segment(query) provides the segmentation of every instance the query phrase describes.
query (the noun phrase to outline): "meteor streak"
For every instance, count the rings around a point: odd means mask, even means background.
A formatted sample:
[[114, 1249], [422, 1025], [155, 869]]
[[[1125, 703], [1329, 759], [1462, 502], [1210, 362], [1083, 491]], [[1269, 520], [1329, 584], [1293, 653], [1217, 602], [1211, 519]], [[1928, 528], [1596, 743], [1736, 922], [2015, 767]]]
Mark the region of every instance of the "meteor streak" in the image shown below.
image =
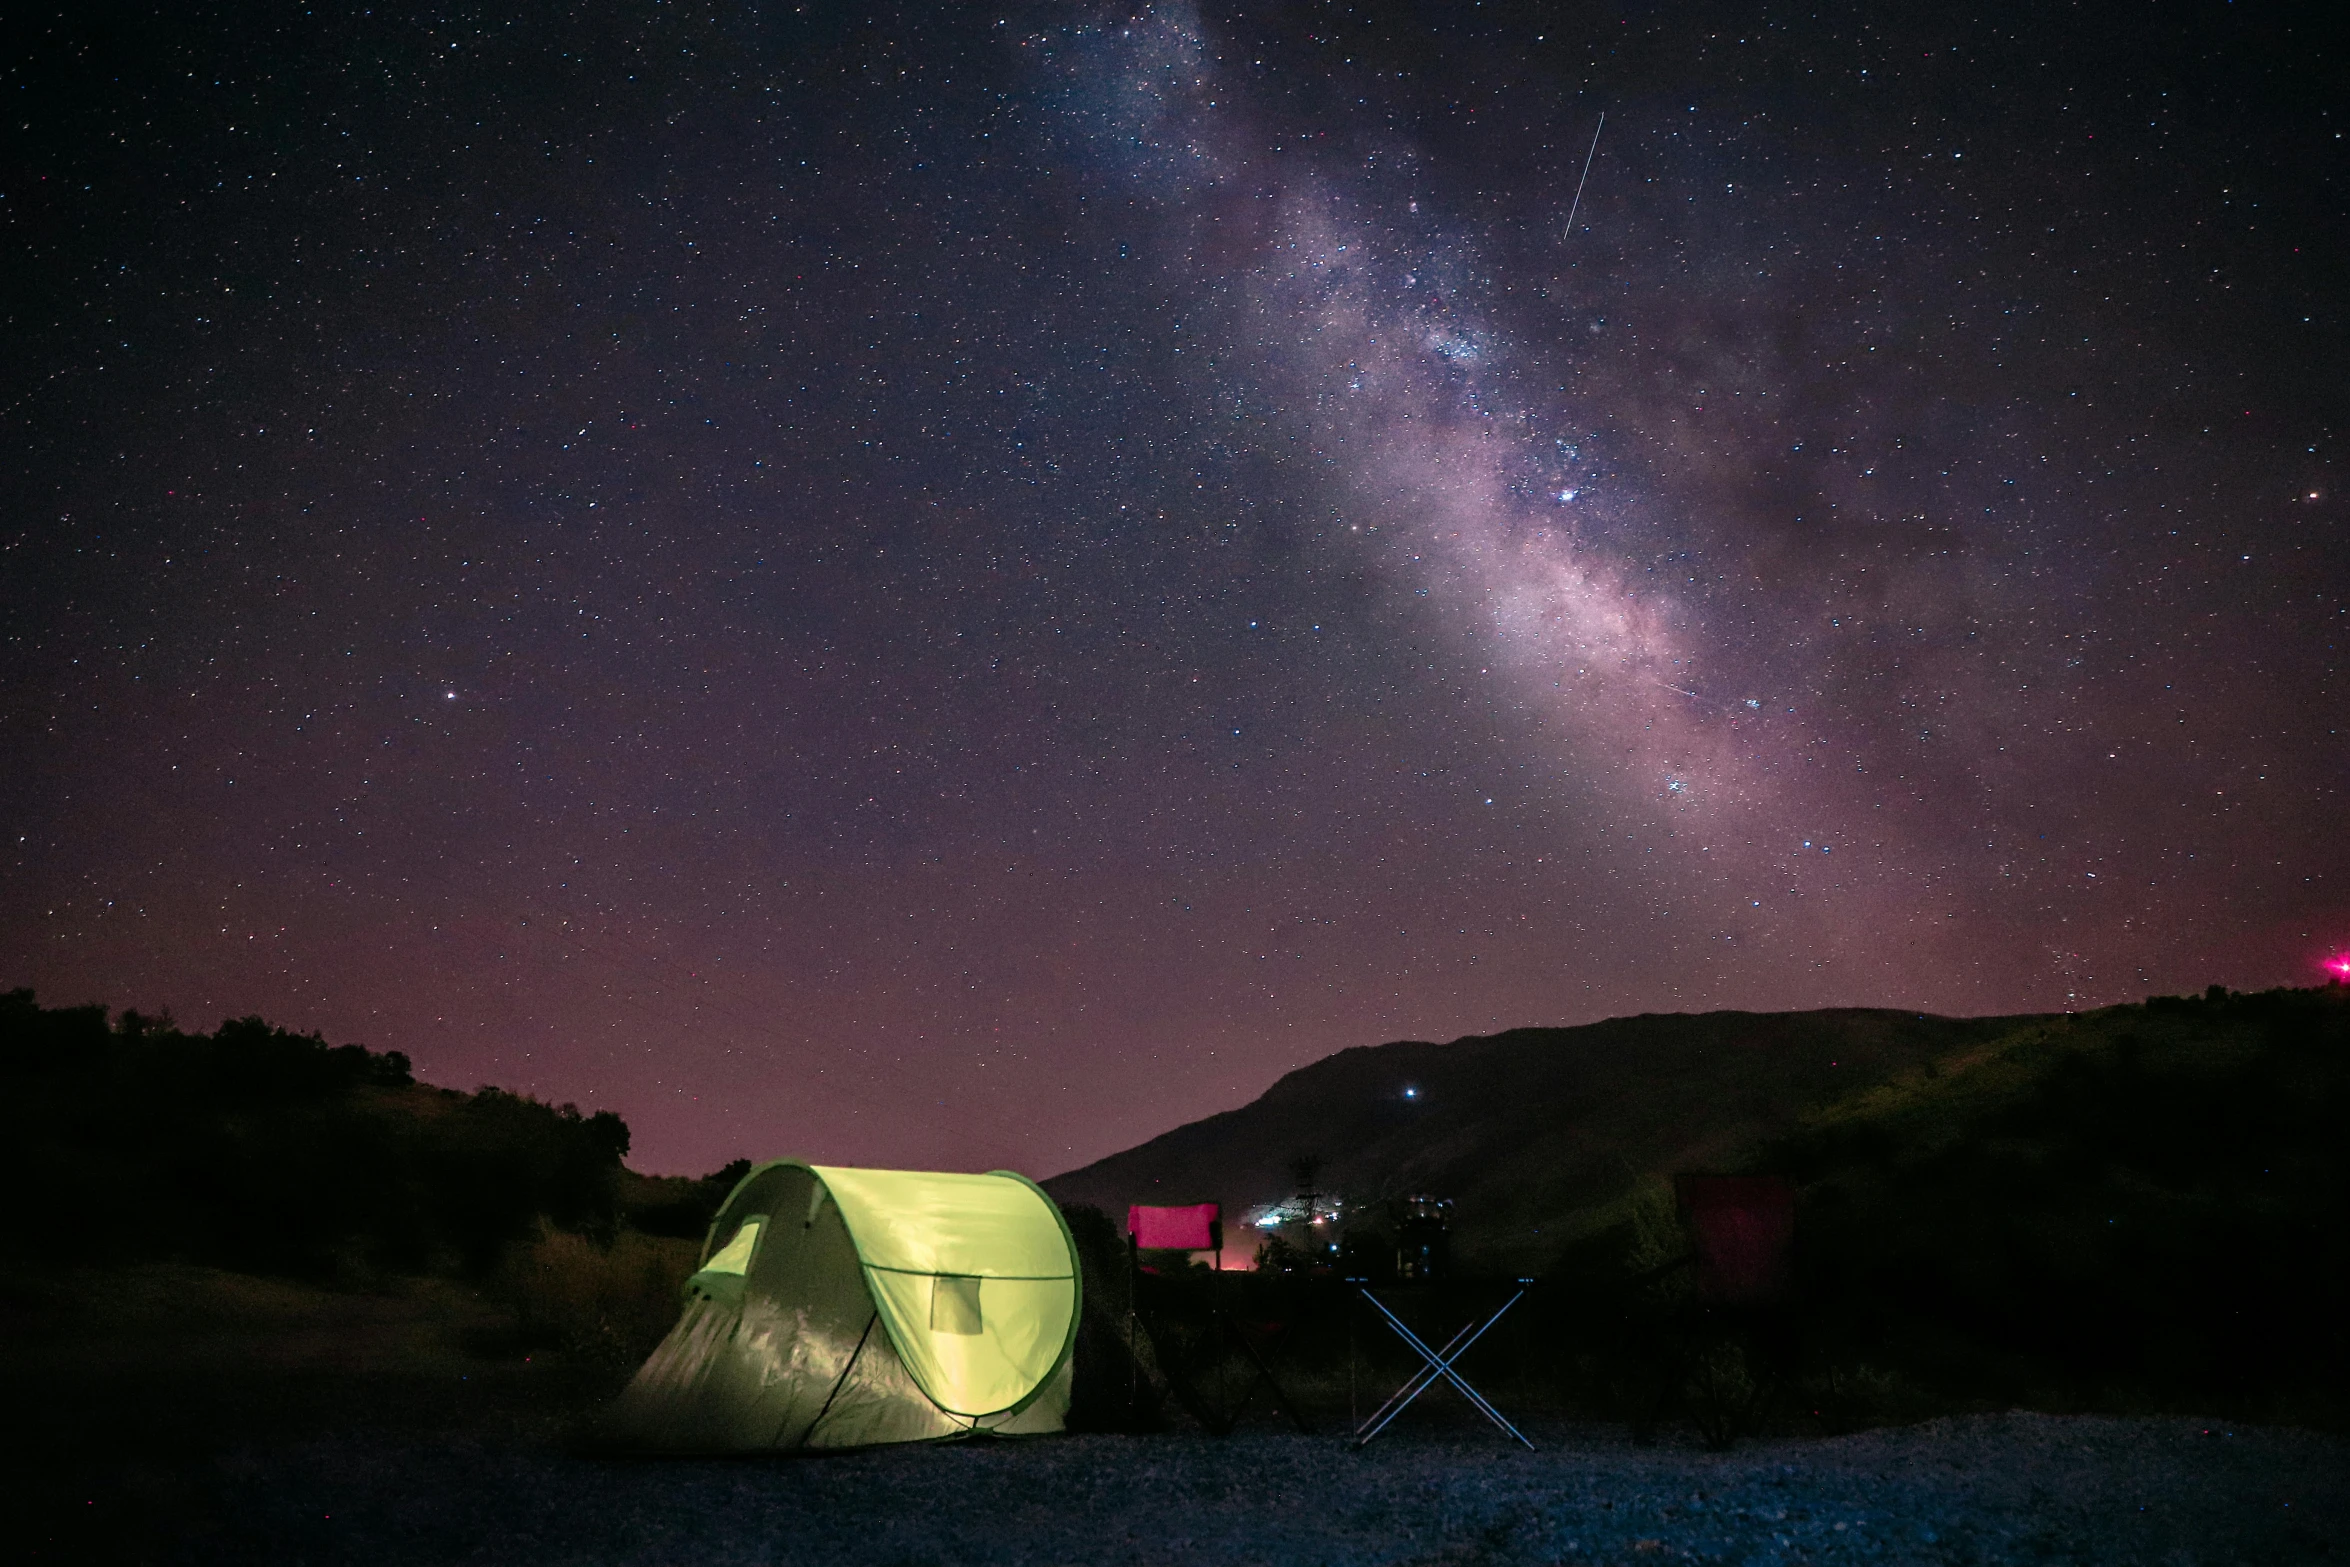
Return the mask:
[[1605, 115], [1603, 110], [1599, 118], [1582, 173], [1566, 222], [1565, 232], [1570, 238], [1573, 232], [1573, 222], [1590, 170], [1600, 135], [1604, 128]]

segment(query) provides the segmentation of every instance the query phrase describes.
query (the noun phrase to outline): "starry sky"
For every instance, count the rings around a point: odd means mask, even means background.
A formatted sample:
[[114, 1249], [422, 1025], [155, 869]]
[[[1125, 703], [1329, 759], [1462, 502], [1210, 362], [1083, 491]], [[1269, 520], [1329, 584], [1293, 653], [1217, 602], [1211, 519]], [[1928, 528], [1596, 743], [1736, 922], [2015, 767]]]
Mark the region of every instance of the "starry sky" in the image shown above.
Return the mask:
[[572, 6], [84, 5], [17, 23], [0, 69], [6, 354], [0, 357], [0, 983], [212, 1024], [244, 1013], [413, 1056], [420, 1076], [621, 1110], [641, 1169], [700, 1172], [738, 1154], [1052, 1174], [1252, 1096], [1283, 1072], [1344, 1047], [1652, 1011], [1871, 1004], [1971, 1013], [2084, 1006], [2191, 988], [2316, 982], [2350, 939], [2344, 672], [2350, 585], [2336, 447], [2345, 417], [2343, 57], [2310, 6], [1593, 5], [901, 6], [578, 2]]

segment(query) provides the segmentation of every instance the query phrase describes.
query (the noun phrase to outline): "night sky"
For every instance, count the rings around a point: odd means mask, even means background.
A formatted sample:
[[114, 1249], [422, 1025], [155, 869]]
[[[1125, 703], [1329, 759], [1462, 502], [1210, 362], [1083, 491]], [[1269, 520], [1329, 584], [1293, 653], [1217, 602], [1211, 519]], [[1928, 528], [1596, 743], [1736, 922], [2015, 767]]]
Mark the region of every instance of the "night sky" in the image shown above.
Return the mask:
[[420, 1076], [621, 1110], [641, 1168], [702, 1172], [737, 1154], [1055, 1172], [1252, 1096], [1283, 1072], [1343, 1047], [1654, 1011], [1873, 1004], [1970, 1013], [2086, 1006], [2188, 988], [2315, 983], [2350, 939], [2345, 650], [2345, 73], [2321, 6], [1493, 5], [913, 8], [585, 3], [567, 7], [89, 6], [10, 23], [1, 130], [0, 983], [212, 1025], [242, 1013], [413, 1056]]

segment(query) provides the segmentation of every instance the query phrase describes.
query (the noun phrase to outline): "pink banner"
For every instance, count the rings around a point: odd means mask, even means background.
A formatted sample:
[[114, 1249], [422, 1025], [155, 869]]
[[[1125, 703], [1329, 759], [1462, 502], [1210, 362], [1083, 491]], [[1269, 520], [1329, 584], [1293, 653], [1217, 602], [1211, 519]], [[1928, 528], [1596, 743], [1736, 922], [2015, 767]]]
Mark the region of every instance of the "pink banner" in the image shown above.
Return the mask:
[[1127, 1226], [1137, 1248], [1145, 1250], [1219, 1250], [1220, 1234], [1220, 1205], [1215, 1202], [1181, 1206], [1131, 1206]]

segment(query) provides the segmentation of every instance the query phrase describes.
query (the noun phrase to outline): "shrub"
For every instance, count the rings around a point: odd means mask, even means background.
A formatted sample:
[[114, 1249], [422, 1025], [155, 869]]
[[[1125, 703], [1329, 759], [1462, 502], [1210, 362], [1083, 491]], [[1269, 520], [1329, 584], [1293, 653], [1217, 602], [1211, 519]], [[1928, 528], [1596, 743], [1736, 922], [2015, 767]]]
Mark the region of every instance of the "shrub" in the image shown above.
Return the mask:
[[649, 1234], [700, 1242], [727, 1197], [753, 1167], [749, 1159], [735, 1159], [709, 1175], [695, 1180], [638, 1177], [638, 1185], [645, 1189], [645, 1196], [627, 1208], [625, 1219], [633, 1227]]
[[675, 1323], [681, 1308], [681, 1290], [697, 1263], [698, 1245], [680, 1239], [622, 1232], [607, 1244], [541, 1223], [533, 1239], [509, 1249], [491, 1280], [492, 1294], [513, 1312], [521, 1346], [556, 1348], [596, 1361], [625, 1366], [642, 1361]]

